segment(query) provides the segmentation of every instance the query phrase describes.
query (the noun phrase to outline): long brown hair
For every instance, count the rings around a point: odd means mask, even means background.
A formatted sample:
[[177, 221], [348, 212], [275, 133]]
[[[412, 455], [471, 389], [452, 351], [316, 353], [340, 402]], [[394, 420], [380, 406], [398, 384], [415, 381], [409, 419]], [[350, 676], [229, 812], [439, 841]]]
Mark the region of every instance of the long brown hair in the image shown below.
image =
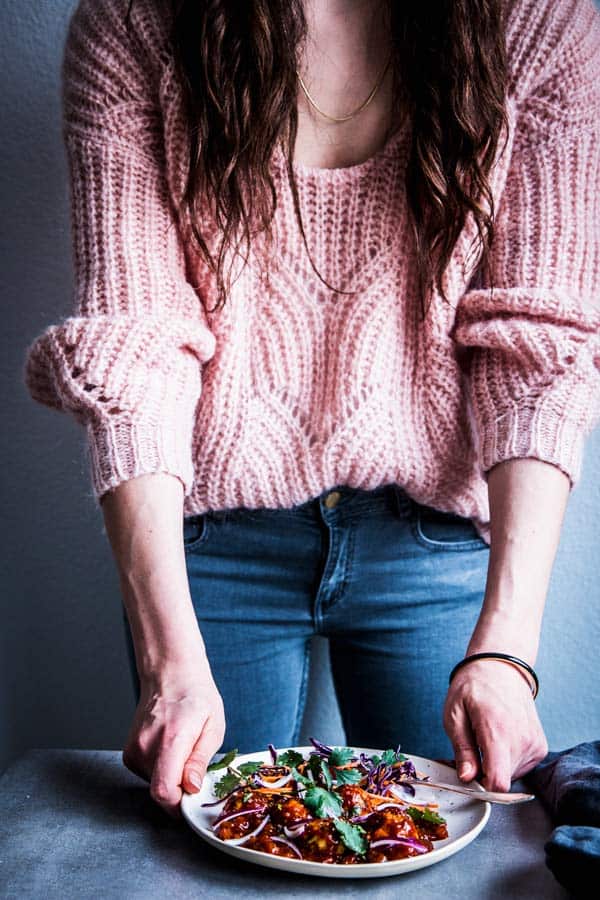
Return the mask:
[[[308, 31], [302, 0], [164, 0], [171, 15], [170, 38], [176, 69], [182, 86], [189, 127], [190, 164], [185, 189], [177, 210], [180, 218], [185, 211], [200, 252], [216, 276], [218, 291], [216, 310], [224, 304], [231, 282], [224, 279], [224, 258], [230, 246], [238, 253], [242, 237], [248, 252], [253, 233], [264, 232], [269, 240], [277, 199], [269, 164], [277, 142], [283, 139], [294, 206], [308, 256], [319, 278], [306, 242], [292, 164], [297, 128], [297, 58]], [[481, 265], [489, 269], [489, 252], [494, 238], [494, 202], [487, 178], [496, 155], [502, 129], [508, 130], [505, 102], [507, 87], [504, 0], [391, 0], [390, 9], [394, 97], [403, 99], [412, 131], [405, 181], [415, 243], [420, 302], [424, 314], [430, 291], [436, 288], [447, 301], [441, 279], [470, 211], [474, 219], [481, 248]], [[222, 240], [215, 261], [200, 227], [208, 205]]]

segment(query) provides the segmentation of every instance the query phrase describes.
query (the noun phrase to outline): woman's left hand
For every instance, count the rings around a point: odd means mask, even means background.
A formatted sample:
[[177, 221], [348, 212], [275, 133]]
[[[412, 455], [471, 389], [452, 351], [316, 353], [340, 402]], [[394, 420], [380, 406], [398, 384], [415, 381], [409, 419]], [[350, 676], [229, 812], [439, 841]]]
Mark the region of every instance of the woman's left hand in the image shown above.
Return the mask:
[[481, 774], [483, 786], [488, 790], [509, 791], [513, 780], [525, 774], [547, 755], [548, 745], [528, 683], [521, 673], [512, 665], [493, 660], [473, 661], [458, 671], [449, 687], [444, 708], [444, 727], [453, 745], [458, 776], [463, 781], [470, 781]]

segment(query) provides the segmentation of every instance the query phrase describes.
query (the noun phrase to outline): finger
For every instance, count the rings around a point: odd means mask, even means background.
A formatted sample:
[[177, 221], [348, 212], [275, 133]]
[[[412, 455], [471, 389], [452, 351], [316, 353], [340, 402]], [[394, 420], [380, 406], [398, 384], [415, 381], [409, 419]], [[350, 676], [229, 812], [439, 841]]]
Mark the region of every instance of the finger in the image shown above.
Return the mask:
[[132, 772], [147, 782], [151, 782], [152, 762], [156, 754], [155, 749], [159, 735], [143, 725], [138, 708], [126, 739], [122, 753], [123, 764]]
[[482, 784], [487, 790], [505, 792], [509, 791], [511, 786], [512, 768], [511, 748], [508, 735], [500, 731], [491, 728], [488, 722], [476, 719], [474, 714], [473, 725], [481, 751], [482, 763]]
[[200, 790], [208, 765], [213, 756], [220, 748], [224, 737], [222, 724], [209, 717], [206, 721], [201, 733], [196, 742], [183, 768], [182, 787], [188, 793], [194, 793]]
[[462, 704], [454, 704], [446, 718], [445, 727], [454, 749], [458, 777], [462, 780], [467, 781], [473, 780], [477, 775], [480, 763], [480, 757], [476, 738], [470, 723], [466, 710]]
[[144, 780], [148, 782], [150, 781], [150, 776], [144, 768], [127, 750], [123, 750], [122, 755], [122, 761], [125, 767], [129, 769], [133, 773]]
[[169, 814], [175, 818], [180, 818], [179, 805], [182, 797], [181, 776], [184, 763], [190, 752], [193, 739], [189, 733], [180, 733], [174, 735], [164, 734], [159, 746], [153, 769], [150, 787], [150, 793], [153, 799]]

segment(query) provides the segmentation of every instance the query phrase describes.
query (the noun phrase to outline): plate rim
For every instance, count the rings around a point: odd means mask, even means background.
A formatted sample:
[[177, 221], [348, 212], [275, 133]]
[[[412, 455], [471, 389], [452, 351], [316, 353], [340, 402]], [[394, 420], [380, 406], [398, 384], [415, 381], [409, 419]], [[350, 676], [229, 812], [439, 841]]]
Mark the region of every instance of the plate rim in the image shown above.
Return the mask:
[[[188, 807], [195, 803], [201, 791], [193, 794], [184, 791], [181, 802], [181, 811], [187, 823], [205, 842], [223, 852], [238, 859], [276, 869], [309, 875], [319, 875], [335, 877], [370, 877], [402, 874], [443, 861], [458, 852], [474, 840], [488, 823], [492, 805], [489, 801], [476, 801], [482, 808], [481, 818], [469, 831], [447, 844], [422, 855], [381, 862], [340, 864], [281, 857], [251, 848], [227, 844], [208, 829], [194, 822], [192, 810]], [[445, 763], [405, 751], [401, 751], [407, 758], [432, 763], [456, 776], [456, 770]], [[276, 749], [279, 754], [293, 749], [298, 752], [315, 750], [313, 745], [295, 745]], [[355, 751], [370, 754], [382, 754], [382, 749], [360, 747], [348, 744], [331, 746], [346, 746]], [[237, 754], [236, 758], [243, 762], [249, 757], [268, 754], [270, 750], [266, 749]], [[480, 791], [486, 789], [475, 779], [468, 786]]]

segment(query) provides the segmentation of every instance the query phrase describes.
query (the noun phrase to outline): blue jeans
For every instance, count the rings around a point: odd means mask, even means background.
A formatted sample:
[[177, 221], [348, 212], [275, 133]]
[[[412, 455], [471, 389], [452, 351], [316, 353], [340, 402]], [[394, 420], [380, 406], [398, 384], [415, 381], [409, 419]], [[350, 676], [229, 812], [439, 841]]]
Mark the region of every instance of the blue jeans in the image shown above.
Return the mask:
[[[490, 549], [477, 532], [471, 520], [418, 504], [397, 484], [386, 484], [370, 491], [341, 485], [290, 509], [240, 508], [184, 517], [184, 544], [191, 596], [213, 674], [224, 701], [226, 728], [223, 749], [237, 748], [243, 752], [298, 743], [307, 689], [311, 637], [316, 634], [328, 637], [333, 681], [348, 744], [382, 748], [401, 746], [406, 752], [434, 758], [451, 758], [454, 754], [441, 722], [450, 669], [463, 656], [483, 601]], [[327, 743], [326, 733], [316, 736]]]

